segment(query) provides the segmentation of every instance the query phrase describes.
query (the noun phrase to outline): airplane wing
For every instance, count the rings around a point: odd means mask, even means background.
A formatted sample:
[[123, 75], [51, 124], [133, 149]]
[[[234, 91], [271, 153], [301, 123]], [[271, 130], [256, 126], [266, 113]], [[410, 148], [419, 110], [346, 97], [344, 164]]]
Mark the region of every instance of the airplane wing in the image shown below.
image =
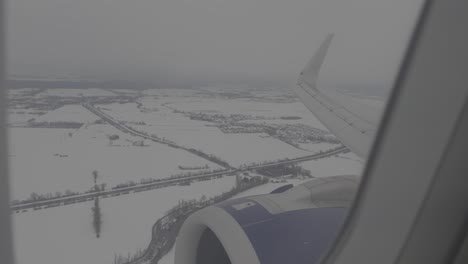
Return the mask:
[[[295, 263], [299, 264], [316, 263], [336, 236], [339, 228], [344, 220], [349, 206], [352, 201], [359, 183], [359, 177], [355, 175], [341, 175], [313, 179], [294, 187], [290, 185], [282, 186], [268, 194], [228, 200], [197, 211], [186, 219], [177, 236], [175, 259], [175, 264], [194, 264], [198, 263], [211, 264], [231, 263], [236, 264], [247, 263], [258, 264]], [[329, 35], [314, 57], [301, 74], [296, 92], [308, 108], [349, 148], [361, 157], [366, 157], [377, 124], [378, 114], [371, 102], [339, 93], [326, 93], [316, 89], [315, 83], [326, 53], [333, 37]]]
[[344, 145], [361, 158], [366, 158], [368, 154], [378, 123], [380, 115], [382, 109], [382, 105], [373, 103], [368, 100], [361, 99], [336, 91], [325, 91], [317, 88], [316, 85], [319, 72], [334, 35], [329, 35], [322, 44], [314, 56], [299, 76], [297, 86], [294, 87], [295, 92], [307, 108], [336, 136], [341, 140]]

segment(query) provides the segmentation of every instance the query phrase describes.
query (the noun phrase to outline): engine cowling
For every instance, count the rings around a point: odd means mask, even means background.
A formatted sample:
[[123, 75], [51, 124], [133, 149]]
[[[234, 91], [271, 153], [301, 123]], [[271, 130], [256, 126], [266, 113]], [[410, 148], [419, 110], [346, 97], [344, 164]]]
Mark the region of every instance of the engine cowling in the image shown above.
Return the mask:
[[346, 175], [320, 178], [316, 178], [295, 187], [283, 187], [268, 194], [228, 200], [201, 210], [190, 216], [184, 223], [177, 238], [175, 256], [175, 264], [253, 264], [316, 263], [327, 249], [335, 237], [346, 216], [347, 210], [354, 196], [359, 180], [357, 176]]

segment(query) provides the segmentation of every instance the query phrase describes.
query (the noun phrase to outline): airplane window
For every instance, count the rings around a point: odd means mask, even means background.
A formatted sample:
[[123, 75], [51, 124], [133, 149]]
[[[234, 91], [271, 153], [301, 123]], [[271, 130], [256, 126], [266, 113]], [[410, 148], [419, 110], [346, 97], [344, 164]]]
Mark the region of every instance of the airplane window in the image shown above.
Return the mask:
[[193, 263], [315, 263], [324, 253], [335, 237], [353, 199], [388, 96], [419, 13], [422, 0], [281, 1], [263, 0], [214, 1], [150, 0], [11, 0], [7, 4], [8, 104], [10, 203], [14, 237], [16, 263], [80, 264], [89, 263], [130, 264], [143, 263], [176, 264]]

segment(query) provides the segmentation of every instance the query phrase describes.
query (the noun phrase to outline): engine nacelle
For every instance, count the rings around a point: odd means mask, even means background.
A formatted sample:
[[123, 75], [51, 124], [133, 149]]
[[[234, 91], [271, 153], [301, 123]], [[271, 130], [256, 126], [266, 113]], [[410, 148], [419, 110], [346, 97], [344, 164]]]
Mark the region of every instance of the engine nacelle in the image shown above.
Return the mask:
[[336, 236], [341, 225], [346, 215], [348, 207], [354, 196], [359, 180], [357, 176], [351, 176], [347, 175], [313, 179], [307, 182], [292, 188], [285, 187], [274, 191], [268, 194], [228, 200], [201, 210], [190, 216], [184, 223], [177, 238], [175, 256], [175, 264], [282, 264], [288, 263], [303, 264], [315, 263], [322, 256]]

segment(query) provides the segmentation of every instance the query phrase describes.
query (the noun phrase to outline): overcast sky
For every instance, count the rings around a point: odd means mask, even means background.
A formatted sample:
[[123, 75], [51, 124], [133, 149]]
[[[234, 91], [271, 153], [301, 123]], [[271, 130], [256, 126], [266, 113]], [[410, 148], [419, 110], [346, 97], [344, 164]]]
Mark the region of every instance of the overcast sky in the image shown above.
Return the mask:
[[387, 85], [393, 78], [420, 7], [421, 0], [10, 0], [8, 4], [8, 36], [9, 72], [15, 74], [70, 75], [91, 75], [106, 79], [135, 79], [152, 80], [161, 85], [173, 86], [186, 85], [208, 85], [212, 83], [235, 82], [267, 83], [274, 85], [286, 85], [294, 82], [298, 74], [327, 34], [333, 32], [335, 36], [320, 77], [320, 82], [327, 85], [367, 85], [379, 87]]

